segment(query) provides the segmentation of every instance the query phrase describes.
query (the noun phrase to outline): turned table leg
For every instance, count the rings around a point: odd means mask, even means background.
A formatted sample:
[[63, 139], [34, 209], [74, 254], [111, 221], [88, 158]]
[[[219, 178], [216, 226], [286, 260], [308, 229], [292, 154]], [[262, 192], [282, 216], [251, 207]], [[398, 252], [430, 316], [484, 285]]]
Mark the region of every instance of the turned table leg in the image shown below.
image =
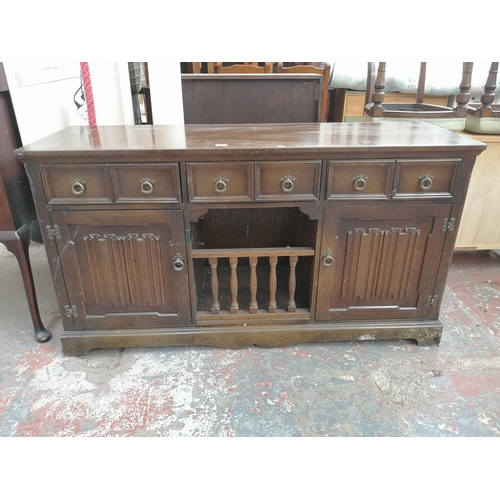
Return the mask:
[[6, 246], [7, 250], [14, 254], [18, 261], [23, 279], [28, 305], [31, 315], [34, 328], [34, 335], [36, 340], [41, 343], [49, 341], [52, 337], [51, 333], [45, 329], [40, 316], [36, 295], [32, 273], [29, 257], [29, 251], [30, 233], [29, 226], [25, 225], [17, 231], [0, 231], [0, 242]]

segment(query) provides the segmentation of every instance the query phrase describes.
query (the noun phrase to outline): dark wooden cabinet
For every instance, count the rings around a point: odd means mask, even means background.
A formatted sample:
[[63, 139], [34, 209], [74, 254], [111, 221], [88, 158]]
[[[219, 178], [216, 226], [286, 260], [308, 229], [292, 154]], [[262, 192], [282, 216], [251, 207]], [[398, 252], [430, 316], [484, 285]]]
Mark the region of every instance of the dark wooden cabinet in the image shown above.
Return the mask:
[[67, 211], [52, 212], [51, 218], [56, 235], [54, 239], [61, 259], [70, 306], [65, 308], [65, 313], [71, 315], [76, 329], [101, 328], [161, 327], [190, 324], [191, 320], [187, 274], [184, 270], [186, 251], [183, 226], [183, 212], [179, 210], [131, 211]]
[[439, 342], [442, 331], [439, 309], [470, 177], [476, 157], [486, 145], [430, 125], [413, 123], [329, 124], [100, 127], [96, 129], [71, 128], [17, 151], [28, 170], [63, 319], [62, 347], [66, 354], [82, 354], [89, 348], [170, 345], [209, 345], [236, 348], [254, 344], [271, 347], [310, 341], [370, 339], [416, 339], [421, 345]]
[[448, 220], [452, 205], [438, 205], [429, 204], [422, 206], [407, 206], [395, 208], [389, 205], [339, 206], [331, 205], [326, 208], [322, 247], [323, 267], [319, 275], [319, 293], [316, 320], [366, 319], [371, 320], [381, 319], [426, 318], [430, 309], [440, 261], [435, 257], [441, 255], [447, 229], [442, 230], [443, 223]]

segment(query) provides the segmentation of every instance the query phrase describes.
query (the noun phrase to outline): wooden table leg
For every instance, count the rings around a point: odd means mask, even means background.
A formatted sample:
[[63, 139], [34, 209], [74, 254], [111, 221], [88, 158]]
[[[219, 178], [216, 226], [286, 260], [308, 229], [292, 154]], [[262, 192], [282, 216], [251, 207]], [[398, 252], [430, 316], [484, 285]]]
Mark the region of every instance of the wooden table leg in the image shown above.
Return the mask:
[[36, 340], [41, 343], [49, 341], [52, 337], [51, 333], [45, 329], [40, 316], [30, 262], [29, 257], [30, 231], [29, 226], [25, 225], [16, 231], [0, 231], [0, 243], [4, 244], [8, 250], [16, 256], [20, 267], [26, 294], [28, 305], [31, 315], [34, 328], [34, 335]]

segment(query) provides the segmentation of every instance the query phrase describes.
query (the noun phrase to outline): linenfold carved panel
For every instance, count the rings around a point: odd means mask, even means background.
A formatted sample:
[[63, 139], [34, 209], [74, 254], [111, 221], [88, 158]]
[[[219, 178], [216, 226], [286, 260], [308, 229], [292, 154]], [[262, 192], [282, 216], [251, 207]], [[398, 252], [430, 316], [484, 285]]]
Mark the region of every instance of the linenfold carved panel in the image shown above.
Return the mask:
[[406, 299], [411, 292], [409, 288], [412, 270], [418, 273], [423, 256], [418, 254], [418, 250], [421, 236], [421, 230], [414, 228], [392, 228], [388, 230], [383, 230], [376, 228], [356, 229], [347, 232], [347, 249], [342, 282], [342, 298], [352, 301], [356, 300], [383, 299]]
[[[83, 237], [88, 267], [92, 284], [92, 291], [93, 297], [89, 297], [95, 304], [105, 307], [112, 306], [141, 305], [159, 305], [167, 303], [164, 285], [165, 281], [163, 273], [164, 265], [160, 244], [160, 237], [153, 234], [128, 234], [124, 236], [118, 236], [114, 234], [91, 234]], [[111, 280], [104, 278], [110, 270], [115, 279]]]

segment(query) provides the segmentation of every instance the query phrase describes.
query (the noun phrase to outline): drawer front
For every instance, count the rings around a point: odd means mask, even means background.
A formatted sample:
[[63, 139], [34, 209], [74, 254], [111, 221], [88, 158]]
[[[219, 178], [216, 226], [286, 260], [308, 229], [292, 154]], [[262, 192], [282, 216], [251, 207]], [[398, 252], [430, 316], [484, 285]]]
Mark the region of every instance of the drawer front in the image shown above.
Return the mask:
[[312, 161], [308, 162], [256, 162], [257, 190], [256, 199], [260, 201], [277, 201], [290, 200], [305, 201], [318, 199], [320, 171], [321, 162], [317, 161]]
[[191, 202], [200, 203], [241, 202], [253, 201], [254, 197], [254, 193], [253, 162], [214, 162], [212, 163], [187, 163], [188, 186], [189, 198]]
[[392, 185], [395, 162], [391, 160], [385, 161], [363, 161], [354, 160], [350, 161], [329, 161], [328, 165], [327, 188], [327, 199], [350, 198], [381, 198], [386, 199], [390, 197]]
[[42, 165], [41, 172], [48, 203], [53, 204], [112, 204], [112, 194], [107, 168], [106, 166], [91, 165], [77, 166], [70, 165], [46, 166]]
[[402, 161], [398, 162], [398, 178], [395, 197], [406, 197], [410, 196], [419, 197], [452, 197], [456, 174], [457, 169], [459, 165], [459, 160], [416, 160], [414, 161]]
[[156, 164], [152, 165], [144, 164], [140, 165], [134, 164], [126, 165], [112, 166], [111, 171], [114, 189], [116, 196], [116, 203], [181, 203], [179, 169], [177, 162], [167, 164]]

